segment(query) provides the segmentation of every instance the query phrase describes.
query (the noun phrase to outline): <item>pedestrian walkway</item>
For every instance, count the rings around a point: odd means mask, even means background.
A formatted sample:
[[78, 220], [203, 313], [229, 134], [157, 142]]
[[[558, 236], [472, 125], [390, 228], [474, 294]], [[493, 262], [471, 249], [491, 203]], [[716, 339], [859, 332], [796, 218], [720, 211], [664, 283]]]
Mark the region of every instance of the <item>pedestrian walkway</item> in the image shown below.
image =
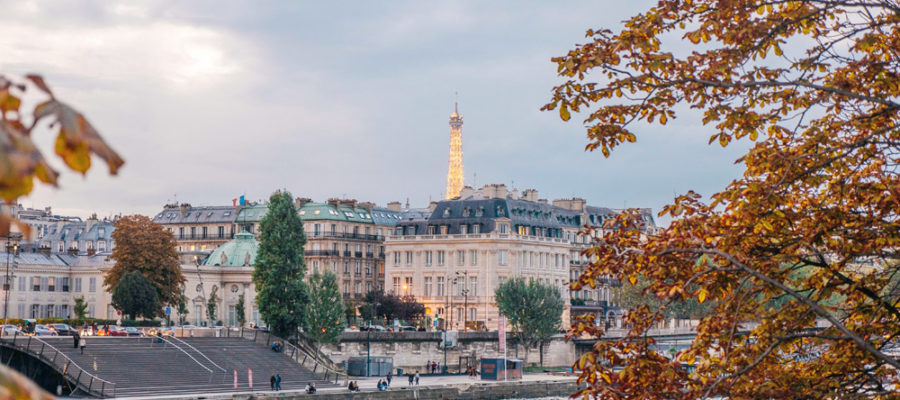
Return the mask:
[[[420, 385], [416, 389], [426, 389], [444, 386], [461, 385], [496, 384], [498, 381], [489, 381], [462, 375], [425, 375], [420, 377]], [[301, 389], [288, 389], [276, 393], [268, 390], [261, 390], [223, 393], [219, 394], [209, 393], [197, 394], [197, 398], [211, 399], [224, 398], [230, 399], [238, 395], [252, 395], [257, 396], [269, 394], [274, 395], [287, 395], [299, 393], [305, 393]], [[567, 382], [576, 380], [576, 375], [565, 376], [545, 373], [525, 373], [522, 380], [510, 382]], [[379, 380], [385, 377], [352, 377], [349, 379], [358, 381], [361, 392], [377, 391], [376, 385]], [[134, 397], [118, 398], [132, 400], [167, 399], [191, 399], [190, 395], [185, 393], [170, 396]], [[394, 376], [390, 390], [408, 390], [407, 376]], [[318, 387], [317, 393], [340, 393], [347, 392], [346, 386], [342, 387]]]

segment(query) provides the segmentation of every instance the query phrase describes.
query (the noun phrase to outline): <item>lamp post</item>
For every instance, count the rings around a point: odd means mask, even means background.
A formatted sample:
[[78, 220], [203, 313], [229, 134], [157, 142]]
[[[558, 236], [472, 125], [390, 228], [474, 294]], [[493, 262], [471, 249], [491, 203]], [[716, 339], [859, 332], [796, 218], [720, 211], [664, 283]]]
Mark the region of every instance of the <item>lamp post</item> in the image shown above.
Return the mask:
[[[11, 263], [10, 261], [13, 256], [18, 254], [18, 241], [21, 235], [10, 233], [7, 234], [7, 240], [6, 247], [7, 257], [5, 281], [3, 285], [5, 299], [4, 300], [4, 324], [8, 323], [9, 294], [12, 287], [11, 280], [12, 282], [12, 276], [10, 267]], [[11, 244], [11, 240], [15, 239], [17, 241]]]
[[456, 274], [458, 278], [461, 274], [463, 277], [463, 288], [461, 292], [464, 296], [464, 308], [463, 312], [464, 320], [464, 331], [467, 331], [467, 319], [468, 315], [467, 302], [467, 296], [469, 291], [468, 286], [468, 271], [457, 271]]

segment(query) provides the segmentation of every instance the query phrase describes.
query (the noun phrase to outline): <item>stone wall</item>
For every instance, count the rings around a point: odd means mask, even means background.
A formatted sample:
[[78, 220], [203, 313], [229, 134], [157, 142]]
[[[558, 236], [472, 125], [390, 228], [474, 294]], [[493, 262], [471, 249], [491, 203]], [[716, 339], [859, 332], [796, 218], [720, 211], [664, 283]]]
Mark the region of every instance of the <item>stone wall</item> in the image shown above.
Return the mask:
[[[444, 365], [444, 349], [440, 346], [441, 332], [369, 332], [368, 337], [370, 356], [393, 356], [394, 368], [402, 368], [407, 371], [419, 370], [424, 373], [426, 362], [436, 361]], [[460, 332], [457, 347], [446, 349], [446, 361], [452, 373], [458, 371], [461, 361], [465, 367], [465, 359], [476, 361], [483, 357], [501, 357], [497, 332]], [[322, 351], [338, 364], [354, 356], [367, 356], [367, 332], [348, 332], [342, 334], [340, 343], [323, 345]], [[571, 342], [566, 342], [563, 335], [556, 335], [544, 347], [544, 366], [571, 366], [575, 360], [575, 345]], [[536, 346], [528, 351], [527, 364], [537, 366], [540, 362], [540, 354]], [[516, 356], [516, 340], [510, 334], [507, 338], [507, 357]], [[525, 358], [525, 345], [518, 345], [518, 358]]]

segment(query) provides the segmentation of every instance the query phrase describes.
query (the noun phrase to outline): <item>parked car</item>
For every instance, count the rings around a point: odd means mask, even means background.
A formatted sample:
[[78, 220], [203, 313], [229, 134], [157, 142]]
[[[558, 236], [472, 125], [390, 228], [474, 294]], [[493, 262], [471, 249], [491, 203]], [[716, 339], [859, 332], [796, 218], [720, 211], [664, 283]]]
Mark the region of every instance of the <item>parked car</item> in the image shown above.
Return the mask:
[[11, 335], [20, 334], [22, 333], [20, 329], [16, 326], [14, 325], [2, 325], [2, 335]]
[[416, 328], [412, 326], [400, 326], [395, 330], [398, 332], [412, 332], [416, 331]]
[[383, 332], [388, 330], [384, 327], [380, 325], [371, 325], [369, 326], [365, 326], [360, 328], [361, 333], [362, 332], [369, 331]]
[[67, 324], [61, 323], [55, 324], [49, 324], [49, 327], [56, 331], [58, 335], [63, 336], [73, 336], [76, 331], [76, 329]]
[[143, 332], [137, 328], [135, 327], [125, 327], [124, 329], [127, 334], [127, 336], [142, 336]]
[[57, 332], [46, 325], [40, 324], [39, 324], [35, 326], [35, 330], [34, 334], [37, 336], [58, 336]]
[[122, 327], [116, 326], [110, 326], [109, 329], [108, 336], [128, 336], [126, 329]]

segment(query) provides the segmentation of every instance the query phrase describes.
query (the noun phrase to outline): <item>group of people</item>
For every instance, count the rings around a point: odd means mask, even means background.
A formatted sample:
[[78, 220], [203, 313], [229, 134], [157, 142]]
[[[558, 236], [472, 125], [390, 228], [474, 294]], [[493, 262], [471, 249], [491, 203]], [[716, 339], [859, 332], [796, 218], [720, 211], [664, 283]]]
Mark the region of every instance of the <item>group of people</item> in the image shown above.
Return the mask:
[[383, 391], [388, 389], [389, 385], [386, 379], [379, 379], [376, 386], [379, 391]]
[[280, 391], [281, 389], [281, 383], [282, 379], [280, 376], [280, 374], [276, 374], [271, 376], [270, 381], [271, 390], [276, 391]]
[[73, 334], [73, 339], [74, 343], [73, 348], [77, 348], [76, 349], [80, 348], [81, 354], [84, 354], [84, 350], [86, 346], [86, 339], [82, 338], [79, 332], [75, 331]]
[[284, 345], [280, 342], [276, 342], [271, 345], [271, 347], [272, 351], [277, 352], [282, 352], [284, 348]]
[[349, 381], [348, 386], [348, 390], [351, 392], [359, 392], [360, 389], [358, 384], [357, 381]]
[[425, 363], [425, 369], [427, 373], [430, 369], [430, 374], [435, 374], [439, 372], [440, 372], [440, 363], [436, 361], [429, 361]]
[[416, 370], [415, 374], [410, 373], [409, 375], [408, 373], [408, 378], [409, 386], [414, 386], [412, 385], [418, 386], [419, 384], [420, 377], [419, 372], [420, 371]]

